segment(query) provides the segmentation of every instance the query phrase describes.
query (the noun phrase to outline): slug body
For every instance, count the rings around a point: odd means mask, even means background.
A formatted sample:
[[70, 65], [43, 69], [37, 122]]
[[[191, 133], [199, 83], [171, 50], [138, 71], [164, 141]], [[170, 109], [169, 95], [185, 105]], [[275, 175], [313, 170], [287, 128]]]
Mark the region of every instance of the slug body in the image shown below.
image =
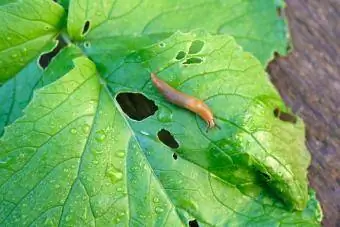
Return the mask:
[[213, 113], [212, 112], [209, 108], [203, 101], [198, 99], [194, 97], [181, 92], [168, 85], [168, 84], [156, 76], [156, 74], [152, 73], [151, 74], [151, 79], [154, 85], [165, 98], [172, 103], [185, 108], [197, 114], [208, 124], [208, 128], [212, 128], [216, 126], [217, 126], [214, 121]]

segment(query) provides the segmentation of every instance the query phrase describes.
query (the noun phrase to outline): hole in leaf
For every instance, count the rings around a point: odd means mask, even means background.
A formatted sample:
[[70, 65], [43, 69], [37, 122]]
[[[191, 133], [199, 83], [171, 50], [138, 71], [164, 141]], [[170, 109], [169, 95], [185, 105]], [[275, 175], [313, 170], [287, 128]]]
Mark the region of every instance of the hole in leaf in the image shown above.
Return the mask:
[[292, 50], [292, 46], [289, 42], [286, 47], [286, 51], [289, 52]]
[[56, 47], [54, 49], [47, 53], [42, 54], [39, 59], [38, 62], [40, 66], [44, 69], [47, 67], [52, 60], [60, 51], [63, 48], [67, 45], [61, 37], [59, 36], [57, 39], [58, 42]]
[[142, 94], [138, 93], [132, 93], [126, 92], [128, 93], [121, 93], [117, 95], [116, 99], [125, 114], [127, 114], [131, 119], [139, 121], [146, 119], [148, 117], [153, 115], [158, 109], [158, 108], [153, 101], [147, 98]]
[[192, 227], [199, 227], [198, 222], [196, 220], [192, 220], [190, 221], [189, 222], [189, 226]]
[[200, 40], [197, 40], [193, 41], [189, 49], [189, 54], [194, 54], [199, 53], [202, 49], [204, 45], [204, 42]]
[[85, 41], [84, 44], [85, 49], [86, 48], [90, 48], [91, 47], [91, 43], [89, 41]]
[[90, 25], [90, 21], [86, 21], [83, 28], [82, 35], [84, 35], [89, 31]]
[[282, 112], [279, 108], [275, 108], [273, 112], [275, 117], [280, 119], [281, 120], [285, 122], [289, 122], [295, 124], [297, 121], [297, 117], [291, 114], [284, 112]]
[[190, 58], [188, 59], [184, 62], [183, 63], [184, 65], [193, 64], [198, 64], [202, 62], [203, 61], [202, 58], [201, 58], [193, 57], [195, 58]]
[[173, 153], [173, 156], [174, 160], [177, 160], [178, 157], [176, 153]]
[[178, 54], [176, 55], [176, 59], [179, 60], [183, 59], [185, 57], [186, 53], [183, 51], [182, 51], [178, 52]]
[[262, 180], [266, 181], [264, 182], [269, 182], [271, 179], [270, 175], [267, 173], [263, 172], [259, 172], [260, 175]]
[[169, 147], [175, 149], [177, 149], [179, 146], [178, 142], [177, 142], [173, 136], [168, 130], [162, 129], [157, 133], [158, 139], [162, 142]]
[[278, 16], [281, 17], [282, 17], [282, 8], [280, 7], [276, 7], [276, 11]]

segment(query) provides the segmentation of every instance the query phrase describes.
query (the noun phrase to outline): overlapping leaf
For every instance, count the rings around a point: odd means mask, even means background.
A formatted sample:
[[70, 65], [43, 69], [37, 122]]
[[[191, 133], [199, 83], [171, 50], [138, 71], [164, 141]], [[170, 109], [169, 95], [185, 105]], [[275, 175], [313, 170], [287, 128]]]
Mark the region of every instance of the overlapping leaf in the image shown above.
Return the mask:
[[[46, 85], [54, 81], [69, 71], [73, 66], [72, 59], [77, 56], [81, 56], [81, 51], [73, 45], [62, 50], [58, 56], [56, 56], [56, 61], [52, 61], [48, 68], [46, 70], [42, 70], [38, 64], [38, 58], [36, 58], [28, 64], [14, 77], [5, 83], [0, 89], [0, 135], [2, 135], [4, 127], [12, 122], [22, 115], [22, 111], [27, 105], [32, 98], [33, 90]], [[46, 47], [51, 48], [52, 44]]]
[[[36, 66], [29, 66], [42, 52], [46, 50], [46, 46], [50, 45], [62, 26], [65, 18], [64, 8], [52, 1], [38, 0], [24, 0], [22, 1], [5, 1], [0, 4], [0, 19], [2, 22], [0, 28], [1, 37], [0, 42], [0, 84], [15, 76], [18, 72], [24, 68], [31, 68]], [[35, 68], [36, 74], [38, 74], [39, 70]]]
[[[91, 45], [91, 49], [87, 52], [92, 58], [97, 59], [93, 56], [110, 54], [105, 51], [105, 48], [114, 46], [127, 51], [138, 48], [140, 42], [148, 43], [157, 40], [161, 40], [179, 30], [184, 31], [189, 31], [193, 29], [204, 29], [214, 34], [228, 34], [234, 36], [239, 44], [252, 53], [265, 65], [272, 57], [274, 50], [285, 55], [287, 44], [285, 24], [282, 18], [278, 17], [276, 9], [281, 1], [269, 0], [230, 0], [226, 1], [206, 0], [187, 1], [179, 0], [174, 1], [164, 0], [152, 1], [154, 0], [119, 0], [115, 1], [107, 0], [98, 1], [84, 0], [72, 0], [69, 7], [68, 26], [68, 31], [73, 40], [80, 41], [83, 45], [87, 46]], [[88, 32], [83, 30], [87, 21], [90, 24]], [[104, 64], [103, 62], [95, 61], [99, 64]]]
[[[272, 113], [274, 106], [285, 107], [265, 76], [260, 63], [240, 49], [230, 37], [190, 33], [175, 35], [161, 43], [142, 49], [114, 62], [111, 74], [103, 81], [98, 77], [94, 64], [84, 57], [76, 58], [74, 69], [54, 83], [39, 90], [23, 116], [7, 128], [4, 135], [0, 140], [0, 224], [13, 226], [32, 225], [91, 225], [106, 226], [111, 225], [184, 226], [192, 219], [196, 219], [202, 225], [229, 225], [242, 226], [250, 224], [273, 226], [294, 224], [317, 226], [320, 220], [320, 209], [312, 193], [306, 209], [302, 211], [288, 211], [275, 196], [271, 195], [258, 178], [258, 172], [263, 172], [270, 177], [271, 190], [275, 190], [277, 184], [284, 190], [277, 195], [285, 195], [292, 204], [299, 207], [303, 205], [297, 197], [301, 196], [304, 203], [307, 199], [306, 180], [306, 168], [309, 162], [307, 153], [303, 144], [303, 126], [300, 121], [295, 125], [275, 119]], [[204, 122], [193, 114], [167, 103], [150, 84], [149, 72], [157, 68], [160, 76], [174, 86], [206, 100], [213, 110], [222, 129], [211, 131], [206, 135]], [[122, 91], [141, 92], [155, 101], [159, 108], [156, 114], [139, 122], [130, 120], [121, 110], [114, 97]], [[181, 146], [176, 150], [172, 150], [159, 141], [156, 133], [163, 128], [169, 130]], [[204, 43], [202, 49], [189, 53], [190, 47], [197, 39]], [[187, 59], [198, 58], [203, 61], [198, 64], [186, 64]], [[177, 54], [181, 51], [187, 53], [181, 59]], [[173, 159], [173, 152], [179, 153], [178, 159]], [[288, 133], [281, 135], [277, 134], [277, 129]], [[202, 78], [210, 83], [201, 83]], [[285, 146], [278, 143], [278, 138]]]

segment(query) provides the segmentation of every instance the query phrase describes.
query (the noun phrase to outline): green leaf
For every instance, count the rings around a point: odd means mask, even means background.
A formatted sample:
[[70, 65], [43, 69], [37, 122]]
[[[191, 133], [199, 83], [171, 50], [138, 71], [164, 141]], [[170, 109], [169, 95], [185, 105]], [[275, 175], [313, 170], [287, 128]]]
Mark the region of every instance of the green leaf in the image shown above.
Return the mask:
[[[85, 45], [92, 43], [92, 51], [89, 52], [90, 56], [101, 54], [106, 50], [102, 48], [111, 44], [117, 39], [123, 38], [123, 40], [129, 38], [136, 41], [137, 38], [144, 39], [147, 37], [153, 37], [159, 41], [179, 30], [187, 32], [197, 28], [204, 29], [214, 34], [228, 34], [234, 36], [239, 44], [252, 53], [265, 65], [272, 58], [274, 50], [285, 55], [287, 44], [285, 23], [283, 19], [277, 16], [276, 9], [277, 6], [274, 0], [245, 0], [241, 1], [237, 0], [221, 1], [206, 0], [190, 1], [178, 0], [174, 1], [164, 0], [155, 1], [151, 0], [146, 0], [142, 1], [138, 0], [118, 1], [105, 0], [101, 1], [79, 0], [72, 0], [69, 7], [68, 26], [68, 31], [73, 40], [80, 41]], [[129, 42], [125, 42], [124, 48], [129, 49], [134, 49], [136, 44]], [[90, 24], [89, 31], [83, 34], [84, 26], [88, 20]], [[116, 45], [116, 47], [122, 48], [122, 46]]]
[[69, 0], [60, 0], [56, 1], [58, 2], [66, 9], [68, 9], [69, 5]]
[[50, 44], [61, 28], [65, 15], [62, 7], [52, 1], [40, 0], [25, 0], [21, 1], [6, 1], [0, 4], [0, 20], [2, 21], [2, 25], [0, 28], [1, 37], [0, 42], [0, 84], [5, 82], [29, 64], [40, 55], [46, 46]]
[[[177, 152], [184, 158], [193, 162], [205, 168], [226, 181], [232, 180], [241, 183], [244, 178], [246, 183], [250, 179], [248, 169], [255, 169], [265, 175], [268, 179], [268, 183], [279, 197], [296, 209], [300, 210], [304, 208], [308, 199], [307, 192], [307, 168], [310, 163], [310, 155], [304, 144], [304, 126], [301, 120], [294, 124], [282, 121], [275, 117], [273, 113], [275, 108], [286, 109], [279, 95], [270, 83], [260, 63], [248, 53], [246, 53], [235, 43], [234, 39], [228, 36], [212, 36], [193, 33], [183, 34], [179, 33], [166, 40], [133, 53], [122, 59], [117, 59], [121, 66], [112, 61], [111, 75], [106, 79], [113, 96], [123, 91], [138, 92], [145, 94], [148, 98], [156, 101], [158, 108], [157, 114], [140, 122], [131, 121], [132, 128], [136, 131], [138, 136], [153, 135], [163, 128], [169, 130], [181, 145]], [[213, 111], [221, 130], [214, 130], [208, 134], [204, 133], [207, 125], [191, 113], [176, 107], [160, 96], [150, 81], [150, 71], [160, 70], [160, 77], [178, 89], [206, 101]], [[191, 54], [193, 44], [199, 41], [204, 43], [202, 49]], [[196, 64], [187, 64], [192, 59], [198, 59], [203, 62]], [[236, 166], [243, 166], [247, 169], [241, 174]], [[185, 57], [178, 60], [178, 56], [180, 52], [187, 53]]]
[[[23, 116], [6, 128], [4, 135], [0, 140], [0, 225], [17, 226], [67, 225], [74, 226], [94, 225], [99, 226], [126, 225], [133, 226], [186, 226], [189, 220], [196, 219], [201, 226], [225, 225], [242, 226], [249, 225], [268, 226], [291, 225], [318, 226], [321, 218], [320, 208], [312, 192], [306, 209], [302, 211], [289, 211], [259, 182], [255, 170], [249, 167], [258, 163], [276, 180], [281, 180], [276, 174], [282, 167], [275, 164], [276, 169], [271, 169], [273, 161], [267, 163], [265, 158], [277, 156], [283, 163], [288, 160], [285, 155], [295, 157], [294, 163], [287, 167], [293, 174], [284, 175], [289, 181], [293, 177], [305, 176], [307, 160], [299, 164], [306, 152], [303, 146], [298, 151], [294, 143], [304, 138], [299, 138], [303, 128], [300, 121], [297, 126], [269, 117], [269, 110], [276, 104], [283, 108], [283, 104], [265, 76], [260, 63], [240, 49], [231, 37], [200, 34], [177, 34], [162, 43], [145, 48], [124, 58], [125, 64], [118, 68], [107, 80], [109, 92], [104, 81], [98, 77], [94, 64], [84, 56], [74, 59], [74, 69], [53, 83], [38, 90]], [[204, 133], [205, 125], [202, 120], [185, 110], [176, 107], [165, 101], [149, 83], [149, 70], [157, 67], [162, 70], [160, 76], [178, 88], [202, 98], [208, 98], [207, 102], [212, 108], [222, 129]], [[112, 96], [124, 91], [141, 92], [155, 100], [159, 108], [157, 115], [138, 122], [130, 119], [124, 114], [116, 100]], [[259, 112], [264, 113], [269, 125], [281, 128], [298, 137], [282, 148], [283, 158], [273, 149], [271, 155], [258, 148], [258, 158], [253, 156], [252, 145], [258, 146], [249, 135], [235, 126], [240, 126], [253, 132], [264, 147], [272, 148], [263, 142], [268, 135], [255, 133], [261, 130], [273, 133], [267, 128], [263, 128], [263, 116], [259, 117]], [[176, 150], [170, 149], [159, 141], [156, 134], [163, 127], [172, 132], [181, 147]], [[188, 51], [192, 42], [198, 39], [204, 42], [203, 50], [179, 60], [174, 59], [179, 51]], [[183, 66], [183, 61], [194, 56], [204, 59], [202, 63]], [[234, 142], [235, 149], [229, 149], [218, 141], [229, 139]], [[298, 182], [292, 181], [295, 185], [305, 185], [305, 178]], [[208, 84], [196, 82], [209, 76]], [[227, 90], [229, 96], [215, 94]], [[177, 160], [172, 159], [173, 152], [179, 153]], [[140, 90], [141, 82], [145, 82], [145, 88]], [[285, 141], [287, 137], [282, 135], [281, 140]], [[201, 90], [200, 83], [207, 90]], [[283, 187], [286, 182], [279, 182]], [[259, 81], [255, 86], [253, 80]]]
[[[44, 86], [56, 80], [67, 73], [73, 66], [72, 59], [82, 54], [79, 48], [72, 45], [61, 50], [61, 52], [56, 56], [45, 70], [42, 70], [38, 63], [38, 58], [36, 58], [25, 66], [16, 76], [6, 82], [0, 89], [0, 135], [2, 135], [4, 127], [12, 122], [22, 115], [22, 111], [27, 105], [31, 99], [34, 89]], [[46, 48], [51, 49], [52, 43]]]

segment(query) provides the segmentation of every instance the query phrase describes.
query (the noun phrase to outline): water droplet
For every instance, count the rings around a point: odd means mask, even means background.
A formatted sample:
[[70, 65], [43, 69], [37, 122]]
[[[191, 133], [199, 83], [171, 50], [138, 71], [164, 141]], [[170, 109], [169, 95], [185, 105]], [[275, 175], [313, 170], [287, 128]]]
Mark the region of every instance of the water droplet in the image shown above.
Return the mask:
[[125, 152], [121, 151], [117, 151], [119, 152], [116, 152], [116, 156], [121, 158], [125, 156]]
[[157, 119], [162, 122], [168, 122], [172, 121], [172, 111], [168, 109], [163, 107], [162, 109], [161, 107], [157, 113]]
[[117, 187], [117, 192], [122, 192], [123, 190], [120, 186], [118, 189]]
[[140, 131], [141, 134], [148, 136], [151, 135], [149, 133], [144, 131]]
[[66, 216], [65, 220], [67, 221], [67, 222], [71, 220], [71, 216], [67, 215], [69, 216]]
[[11, 40], [11, 37], [7, 36], [9, 37], [6, 37], [7, 40]]
[[87, 124], [85, 124], [82, 128], [84, 133], [88, 133], [90, 129], [90, 126]]
[[160, 207], [156, 207], [155, 210], [156, 213], [161, 213], [165, 210], [164, 209]]
[[27, 52], [27, 48], [24, 47], [22, 50], [23, 52]]
[[14, 53], [14, 54], [11, 55], [12, 58], [16, 58], [18, 55]]
[[93, 149], [95, 148], [91, 149], [91, 152], [95, 154], [100, 154], [104, 152], [104, 150], [102, 149]]
[[95, 139], [99, 142], [101, 142], [105, 140], [106, 136], [106, 134], [104, 130], [99, 130], [101, 131], [97, 131], [96, 134]]
[[158, 44], [160, 45], [159, 46], [162, 48], [163, 48], [167, 45], [166, 44], [162, 42]]
[[73, 128], [70, 130], [71, 134], [76, 134], [77, 132], [78, 131], [74, 128]]
[[159, 201], [159, 198], [156, 197], [152, 200], [156, 203], [160, 202]]
[[106, 172], [106, 176], [108, 176], [113, 184], [122, 179], [123, 177], [123, 173], [113, 167], [109, 168], [108, 168]]

